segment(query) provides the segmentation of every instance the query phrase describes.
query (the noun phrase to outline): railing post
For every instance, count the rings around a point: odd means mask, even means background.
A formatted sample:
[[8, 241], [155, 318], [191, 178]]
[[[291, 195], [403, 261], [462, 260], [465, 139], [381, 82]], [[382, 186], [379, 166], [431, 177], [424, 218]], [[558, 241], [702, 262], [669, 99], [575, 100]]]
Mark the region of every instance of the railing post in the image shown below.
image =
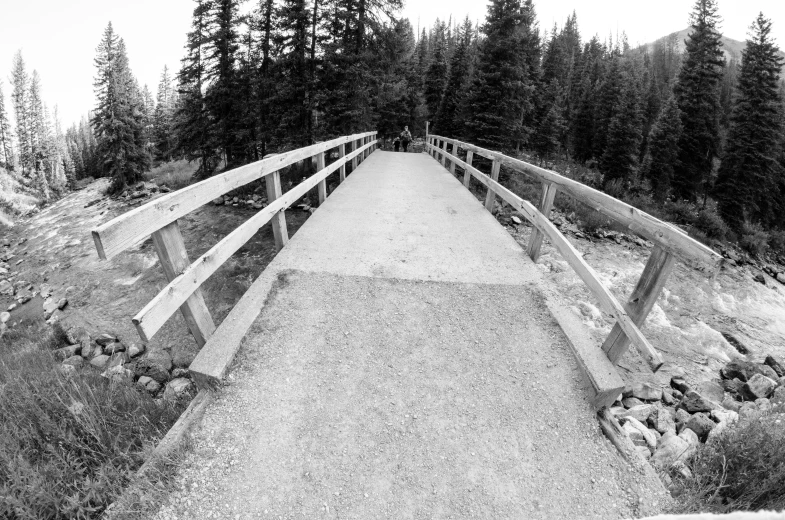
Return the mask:
[[[272, 218], [271, 222], [277, 251], [280, 251], [288, 242], [288, 233], [285, 215], [285, 211], [281, 210]], [[265, 180], [268, 204], [282, 196], [281, 180], [280, 179], [280, 171], [276, 171], [266, 176]]]
[[[452, 150], [452, 155], [457, 158], [458, 156], [458, 147], [457, 142], [453, 142], [451, 152]], [[456, 166], [455, 161], [451, 160], [450, 163], [450, 173], [455, 176], [455, 168]]]
[[[319, 207], [323, 204], [327, 196], [326, 179], [322, 179], [317, 185], [318, 193]], [[325, 152], [322, 152], [316, 155], [317, 161], [317, 165], [316, 167], [318, 172], [325, 168]]]
[[339, 170], [339, 184], [345, 181], [346, 175], [346, 170], [345, 161], [342, 159], [346, 156], [345, 144], [340, 144], [338, 148], [338, 160], [343, 162], [342, 163]]
[[446, 168], [446, 150], [447, 144], [446, 140], [442, 140], [441, 143], [441, 151], [442, 149], [441, 156], [441, 165]]
[[[494, 204], [496, 200], [495, 192], [489, 187], [487, 191], [485, 203], [485, 207], [489, 212], [493, 211]], [[491, 179], [498, 181], [501, 163], [497, 160], [494, 160], [492, 164]]]
[[[637, 327], [641, 328], [645, 322], [646, 318], [653, 307], [675, 263], [675, 256], [665, 251], [660, 246], [655, 245], [640, 278], [625, 307], [627, 314]], [[622, 331], [618, 323], [613, 328], [610, 334], [603, 344], [602, 349], [612, 363], [616, 364], [629, 347], [631, 341]]]
[[[175, 221], [152, 233], [153, 244], [165, 273], [166, 278], [170, 282], [186, 269], [190, 264], [178, 221]], [[180, 308], [182, 314], [191, 333], [199, 346], [202, 347], [213, 333], [216, 328], [205, 302], [201, 288], [195, 291]]]
[[[463, 183], [467, 190], [470, 186], [471, 174], [467, 168], [464, 173]], [[473, 156], [473, 151], [469, 150], [467, 153], [466, 162], [468, 166], [472, 166]]]
[[[548, 219], [550, 219], [550, 214], [552, 210], [554, 199], [558, 190], [556, 186], [552, 183], [547, 183], [543, 182], [540, 200], [538, 210]], [[532, 230], [528, 246], [528, 254], [532, 260], [536, 263], [539, 259], [541, 247], [543, 239], [543, 234], [536, 227], [532, 227]]]

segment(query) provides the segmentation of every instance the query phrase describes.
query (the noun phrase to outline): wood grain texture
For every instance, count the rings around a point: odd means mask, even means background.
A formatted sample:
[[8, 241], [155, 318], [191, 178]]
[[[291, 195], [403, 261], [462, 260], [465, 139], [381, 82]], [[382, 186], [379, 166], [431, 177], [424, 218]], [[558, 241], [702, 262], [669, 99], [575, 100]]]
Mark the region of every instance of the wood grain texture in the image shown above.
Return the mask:
[[[463, 184], [467, 189], [470, 188], [471, 174], [469, 170], [464, 170]], [[474, 151], [468, 151], [465, 163], [471, 166], [472, 164]]]
[[[626, 305], [625, 309], [637, 327], [642, 328], [648, 315], [656, 302], [675, 264], [675, 257], [656, 245]], [[613, 363], [617, 363], [629, 347], [630, 341], [618, 325], [616, 324], [603, 344], [602, 349]]]
[[343, 159], [346, 154], [346, 144], [342, 144], [338, 146], [338, 161], [340, 161], [341, 165], [339, 169], [339, 184], [346, 180], [346, 165]]
[[[152, 237], [153, 243], [166, 277], [170, 282], [179, 276], [190, 264], [182, 235], [177, 220], [153, 233]], [[198, 287], [178, 306], [198, 346], [202, 347], [215, 330], [215, 326], [201, 291]], [[150, 340], [140, 330], [140, 335], [145, 342]], [[174, 312], [176, 308], [169, 313], [168, 318]]]
[[581, 183], [564, 177], [556, 173], [508, 156], [467, 143], [434, 135], [435, 138], [457, 143], [460, 147], [492, 160], [499, 160], [502, 165], [534, 177], [541, 182], [554, 183], [558, 189], [595, 210], [627, 227], [631, 231], [651, 241], [695, 268], [703, 271], [709, 275], [716, 275], [724, 259], [711, 249], [693, 239], [681, 230], [621, 201]]
[[[549, 219], [553, 207], [554, 199], [558, 190], [555, 185], [548, 183], [542, 183], [542, 188], [539, 206], [538, 208], [543, 215]], [[539, 258], [543, 238], [543, 234], [537, 229], [533, 227], [527, 248], [527, 252], [531, 259], [536, 263]]]
[[[319, 207], [323, 204], [327, 197], [326, 179], [322, 179], [317, 186], [318, 197]], [[325, 154], [326, 153], [322, 152], [316, 155], [316, 171], [317, 173], [325, 169]]]
[[[496, 199], [494, 191], [489, 187], [487, 190], [484, 206], [487, 211], [492, 212], [493, 210]], [[501, 165], [499, 161], [494, 160], [492, 164], [491, 179], [495, 181], [498, 181], [499, 174]]]
[[269, 157], [215, 176], [177, 191], [168, 194], [115, 218], [97, 227], [92, 233], [96, 248], [100, 258], [107, 259], [145, 239], [155, 231], [178, 219], [218, 197], [230, 191], [281, 169], [282, 168], [349, 141], [357, 139], [361, 136], [374, 136], [375, 132], [342, 137], [326, 142]]
[[[288, 232], [285, 215], [285, 211], [281, 211], [272, 216], [272, 226], [276, 248], [279, 252], [288, 242]], [[276, 171], [266, 177], [265, 181], [266, 185], [266, 190], [269, 204], [273, 202], [282, 196], [282, 191], [280, 177], [280, 172]]]

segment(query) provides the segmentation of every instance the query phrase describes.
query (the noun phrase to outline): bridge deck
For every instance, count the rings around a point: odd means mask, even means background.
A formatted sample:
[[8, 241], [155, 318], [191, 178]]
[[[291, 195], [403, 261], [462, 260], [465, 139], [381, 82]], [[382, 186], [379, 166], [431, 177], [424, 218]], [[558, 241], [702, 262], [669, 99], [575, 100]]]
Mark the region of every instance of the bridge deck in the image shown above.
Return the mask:
[[463, 186], [428, 155], [375, 152], [335, 192], [279, 254], [253, 289], [258, 296], [245, 306], [259, 315], [247, 336], [233, 373], [194, 433], [194, 447], [179, 473], [180, 489], [160, 513], [159, 518], [455, 518], [625, 518], [657, 507], [656, 487], [623, 461], [600, 432], [564, 335], [543, 304], [536, 268], [518, 245]]

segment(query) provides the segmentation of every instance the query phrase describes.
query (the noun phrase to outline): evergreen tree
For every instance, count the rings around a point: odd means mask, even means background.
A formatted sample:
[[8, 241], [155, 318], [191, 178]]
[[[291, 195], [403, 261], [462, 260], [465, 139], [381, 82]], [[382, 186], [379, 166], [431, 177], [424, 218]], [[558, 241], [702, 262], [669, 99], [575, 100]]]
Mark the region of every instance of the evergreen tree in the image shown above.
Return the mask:
[[0, 80], [0, 162], [4, 168], [10, 170], [14, 170], [13, 132], [8, 117], [5, 106], [5, 101], [2, 84]]
[[466, 126], [467, 139], [478, 144], [507, 151], [518, 147], [527, 141], [533, 129], [534, 110], [533, 97], [535, 82], [539, 72], [535, 67], [539, 60], [539, 40], [532, 0], [493, 0], [489, 6], [486, 21], [481, 30], [486, 36], [479, 48], [478, 65], [473, 80], [472, 89], [466, 104], [467, 121]]
[[778, 91], [783, 58], [779, 56], [779, 50], [771, 38], [771, 22], [760, 13], [752, 25], [750, 36], [744, 49], [739, 73], [738, 94], [734, 104], [727, 149], [720, 168], [715, 192], [722, 217], [736, 229], [740, 229], [745, 219], [768, 226], [783, 225], [785, 205], [782, 201], [783, 169], [778, 160], [782, 138], [781, 100]]
[[[284, 0], [277, 11], [278, 29], [276, 43], [281, 50], [278, 67], [283, 80], [274, 100], [280, 109], [279, 132], [283, 140], [295, 147], [310, 145], [313, 138], [312, 129], [311, 108], [308, 103], [311, 86], [310, 82], [308, 58], [310, 46], [308, 30], [311, 18], [305, 0]], [[337, 73], [342, 69], [349, 73], [356, 72], [356, 51], [344, 61], [337, 57], [329, 62], [335, 65], [329, 68]], [[357, 33], [347, 24], [346, 38], [351, 38], [351, 47], [356, 50], [357, 42]], [[336, 83], [331, 90], [335, 91], [342, 90], [336, 85], [345, 85], [346, 77], [336, 78]], [[337, 65], [342, 62], [345, 66]]]
[[615, 180], [620, 180], [625, 183], [631, 181], [636, 173], [639, 163], [639, 155], [642, 138], [642, 118], [638, 87], [636, 79], [631, 71], [625, 71], [621, 78], [622, 88], [617, 105], [615, 106], [608, 130], [605, 150], [600, 158], [599, 167], [604, 177], [604, 186]]
[[724, 61], [721, 46], [721, 35], [718, 31], [719, 17], [716, 0], [696, 0], [691, 17], [691, 32], [686, 42], [686, 55], [674, 90], [681, 114], [684, 128], [679, 145], [679, 157], [673, 177], [674, 192], [679, 198], [695, 199], [702, 193], [706, 195], [714, 159], [718, 155], [719, 135], [719, 90]]
[[176, 93], [172, 84], [172, 78], [170, 77], [168, 67], [165, 66], [162, 72], [157, 92], [155, 106], [152, 116], [152, 139], [154, 146], [156, 159], [167, 161], [172, 160], [175, 146], [174, 126], [174, 112], [176, 108]]
[[445, 136], [460, 137], [463, 129], [463, 120], [460, 110], [464, 103], [471, 77], [471, 59], [473, 27], [468, 15], [457, 32], [458, 42], [453, 53], [449, 69], [449, 77], [445, 89], [445, 93], [442, 99], [435, 121], [438, 122], [437, 131]]
[[540, 159], [540, 164], [543, 165], [554, 158], [560, 150], [562, 142], [562, 137], [566, 128], [566, 124], [563, 115], [564, 109], [563, 102], [557, 78], [553, 77], [550, 83], [546, 96], [548, 100], [545, 105], [548, 110], [540, 116], [537, 128], [531, 139], [531, 144], [532, 148]]
[[437, 114], [448, 79], [447, 44], [445, 32], [445, 24], [437, 19], [435, 24], [431, 41], [433, 48], [432, 58], [425, 77], [424, 93], [429, 116], [434, 120], [434, 129], [438, 128], [440, 122], [436, 119]]
[[672, 95], [664, 105], [649, 133], [647, 151], [643, 167], [643, 174], [651, 183], [655, 200], [663, 202], [669, 192], [678, 155], [678, 144], [683, 130], [681, 122], [681, 114], [675, 99]]
[[19, 50], [14, 56], [12, 72], [12, 92], [11, 96], [16, 122], [16, 132], [19, 154], [19, 161], [23, 178], [30, 180], [34, 178], [34, 160], [31, 139], [31, 132], [29, 92], [29, 76], [21, 52]]

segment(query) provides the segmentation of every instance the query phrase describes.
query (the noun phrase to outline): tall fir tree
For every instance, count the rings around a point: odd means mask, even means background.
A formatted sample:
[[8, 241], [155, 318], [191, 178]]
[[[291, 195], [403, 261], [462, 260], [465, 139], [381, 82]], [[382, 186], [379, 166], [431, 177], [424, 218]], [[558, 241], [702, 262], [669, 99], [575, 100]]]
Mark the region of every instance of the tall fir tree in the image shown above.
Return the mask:
[[474, 76], [472, 88], [466, 104], [467, 119], [465, 132], [468, 140], [486, 146], [498, 148], [507, 151], [517, 148], [528, 140], [534, 125], [534, 112], [533, 94], [539, 71], [535, 69], [535, 63], [539, 63], [539, 38], [533, 3], [529, 0], [493, 0], [489, 6], [485, 23], [481, 29], [486, 36], [479, 48], [478, 65]]
[[599, 161], [599, 167], [603, 175], [603, 181], [605, 186], [614, 181], [620, 181], [625, 184], [633, 180], [638, 170], [643, 123], [640, 102], [640, 95], [638, 82], [632, 70], [625, 70], [621, 77], [622, 88], [609, 125], [605, 149]]
[[13, 142], [13, 132], [5, 105], [5, 99], [3, 89], [2, 81], [0, 81], [0, 161], [3, 167], [9, 170], [13, 170], [15, 161]]
[[674, 171], [678, 157], [678, 145], [683, 129], [681, 121], [681, 114], [675, 99], [672, 95], [664, 104], [649, 134], [648, 139], [647, 151], [642, 169], [644, 177], [650, 181], [654, 198], [659, 202], [664, 202], [670, 190]]
[[686, 41], [686, 54], [674, 90], [681, 114], [684, 128], [679, 145], [679, 158], [673, 177], [673, 189], [677, 197], [692, 200], [708, 193], [714, 161], [719, 151], [719, 90], [724, 61], [719, 25], [720, 19], [716, 0], [696, 0], [691, 16], [691, 31]]
[[443, 135], [453, 137], [461, 137], [463, 129], [463, 114], [461, 113], [470, 83], [472, 71], [472, 39], [474, 31], [468, 15], [457, 31], [457, 43], [453, 53], [449, 69], [449, 76], [435, 121], [435, 130]]
[[35, 165], [32, 146], [29, 92], [29, 76], [20, 50], [14, 56], [11, 81], [12, 85], [12, 92], [11, 97], [16, 123], [16, 133], [18, 146], [19, 162], [23, 178], [30, 180], [34, 178]]
[[721, 215], [735, 229], [740, 230], [745, 220], [769, 227], [785, 225], [783, 195], [783, 166], [778, 161], [781, 151], [783, 132], [781, 111], [783, 106], [778, 92], [783, 59], [771, 36], [772, 23], [761, 12], [752, 25], [746, 47], [742, 52], [742, 60], [739, 73], [738, 92], [734, 105], [727, 148], [720, 167], [715, 193]]
[[438, 129], [439, 123], [437, 119], [437, 114], [448, 79], [448, 68], [446, 28], [445, 24], [437, 19], [430, 39], [433, 50], [431, 60], [425, 78], [424, 93], [429, 116], [434, 122], [434, 128]]
[[152, 129], [151, 134], [155, 156], [158, 160], [167, 161], [172, 161], [175, 147], [174, 120], [174, 112], [176, 108], [176, 92], [172, 84], [172, 79], [169, 73], [169, 69], [166, 65], [162, 72], [160, 81], [158, 86], [154, 108], [152, 115]]

